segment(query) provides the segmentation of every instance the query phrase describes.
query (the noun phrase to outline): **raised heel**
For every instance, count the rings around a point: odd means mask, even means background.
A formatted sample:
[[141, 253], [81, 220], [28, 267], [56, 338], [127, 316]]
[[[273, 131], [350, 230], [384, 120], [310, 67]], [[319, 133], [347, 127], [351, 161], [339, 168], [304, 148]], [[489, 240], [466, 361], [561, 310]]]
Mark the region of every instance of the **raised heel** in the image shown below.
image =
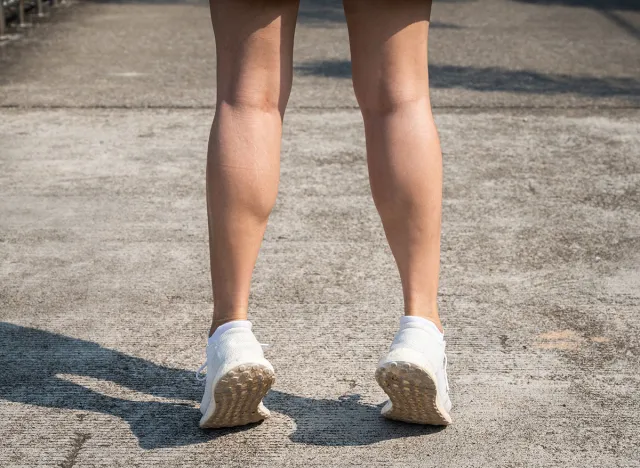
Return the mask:
[[452, 422], [449, 413], [438, 403], [436, 378], [429, 370], [408, 362], [398, 361], [391, 361], [380, 365], [376, 371], [376, 379], [378, 383], [390, 399], [382, 410], [383, 416], [391, 419], [420, 424], [437, 425], [447, 425]]

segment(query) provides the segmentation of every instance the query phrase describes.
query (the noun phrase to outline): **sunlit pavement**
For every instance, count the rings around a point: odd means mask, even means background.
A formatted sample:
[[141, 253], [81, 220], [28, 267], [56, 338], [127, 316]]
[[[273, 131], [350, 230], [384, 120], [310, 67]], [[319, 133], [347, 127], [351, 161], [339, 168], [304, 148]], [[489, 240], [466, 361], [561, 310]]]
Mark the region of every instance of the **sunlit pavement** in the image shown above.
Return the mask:
[[351, 87], [347, 35], [340, 4], [331, 0], [304, 0], [296, 36], [294, 87], [286, 117], [279, 196], [256, 268], [251, 298], [251, 319], [277, 373], [277, 383], [265, 401], [273, 416], [260, 425], [233, 430], [202, 431], [196, 427], [201, 386], [192, 373], [202, 360], [210, 308], [203, 164], [215, 96], [215, 53], [206, 3], [126, 1], [71, 3], [0, 46], [0, 452], [0, 466], [452, 466], [637, 466], [637, 422], [640, 415], [640, 131], [640, 8], [629, 1], [443, 1], [434, 5], [430, 49], [432, 97], [444, 151], [445, 183], [440, 307], [446, 330], [455, 424], [445, 429], [390, 423], [378, 415], [385, 397], [373, 378], [374, 367], [394, 334], [402, 308], [401, 286], [368, 189], [362, 125]]

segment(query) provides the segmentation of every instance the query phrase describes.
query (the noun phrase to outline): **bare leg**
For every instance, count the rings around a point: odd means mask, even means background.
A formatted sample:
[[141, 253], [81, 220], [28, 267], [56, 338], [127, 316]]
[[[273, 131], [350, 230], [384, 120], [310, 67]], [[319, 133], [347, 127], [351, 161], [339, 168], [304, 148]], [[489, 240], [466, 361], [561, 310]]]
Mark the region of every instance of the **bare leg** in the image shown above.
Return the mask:
[[369, 176], [373, 198], [383, 224], [386, 236], [398, 267], [403, 289], [405, 314], [426, 317], [442, 329], [437, 310], [442, 192], [442, 160], [438, 136], [432, 115], [428, 87], [427, 44], [431, 2], [427, 0], [344, 0], [351, 47], [354, 89], [364, 118]]
[[291, 86], [293, 40], [299, 0], [212, 0], [210, 4], [217, 54], [217, 97], [216, 112], [211, 131], [207, 163], [207, 199], [211, 269], [214, 307], [210, 334], [222, 323], [236, 319], [246, 319], [251, 278], [269, 216], [276, 199], [279, 177], [279, 163], [282, 121]]

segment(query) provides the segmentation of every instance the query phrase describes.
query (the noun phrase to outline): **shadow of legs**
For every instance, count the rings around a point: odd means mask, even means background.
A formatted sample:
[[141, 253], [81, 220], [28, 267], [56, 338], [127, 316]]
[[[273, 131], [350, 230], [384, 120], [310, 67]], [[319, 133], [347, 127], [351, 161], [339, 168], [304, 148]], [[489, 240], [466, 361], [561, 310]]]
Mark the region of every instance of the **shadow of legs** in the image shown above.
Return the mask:
[[307, 398], [272, 390], [265, 399], [265, 405], [272, 410], [288, 415], [295, 421], [296, 429], [289, 437], [293, 442], [312, 445], [335, 446], [350, 446], [367, 445], [389, 439], [412, 437], [435, 433], [445, 429], [441, 426], [431, 426], [415, 425], [388, 420], [380, 415], [380, 410], [383, 404], [372, 405], [359, 402], [360, 395], [355, 394], [342, 397], [336, 400]]
[[[180, 446], [201, 443], [229, 434], [249, 430], [257, 425], [215, 430], [201, 430], [198, 426], [200, 413], [197, 407], [202, 391], [201, 383], [196, 381], [192, 371], [169, 368], [101, 346], [95, 343], [31, 328], [0, 322], [0, 399], [37, 406], [102, 413], [120, 418], [128, 423], [140, 446], [145, 449]], [[265, 404], [273, 411], [287, 415], [293, 419], [297, 429], [289, 436], [293, 442], [316, 445], [364, 445], [400, 437], [409, 437], [433, 433], [443, 428], [419, 426], [389, 421], [379, 416], [380, 407], [361, 403], [358, 395], [350, 395], [337, 400], [307, 398], [272, 389], [265, 399]], [[141, 393], [135, 400], [111, 396], [102, 392], [105, 380], [126, 388], [120, 391], [126, 394]], [[93, 388], [75, 382], [84, 380]], [[164, 399], [180, 401], [157, 401]]]

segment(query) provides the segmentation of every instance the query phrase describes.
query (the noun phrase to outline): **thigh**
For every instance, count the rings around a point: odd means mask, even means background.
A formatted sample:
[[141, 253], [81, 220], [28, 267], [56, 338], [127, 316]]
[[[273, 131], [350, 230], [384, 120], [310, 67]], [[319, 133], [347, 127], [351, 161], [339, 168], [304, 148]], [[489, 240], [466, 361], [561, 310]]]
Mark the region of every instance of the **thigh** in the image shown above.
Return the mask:
[[276, 99], [279, 105], [285, 104], [291, 84], [293, 43], [299, 0], [210, 0], [211, 17], [216, 41], [218, 99], [239, 101], [248, 100], [251, 104], [266, 100]]
[[348, 27], [352, 60], [352, 69], [355, 90], [361, 105], [389, 104], [421, 98], [428, 94], [428, 73], [427, 62], [428, 32], [431, 9], [431, 0], [343, 0]]

